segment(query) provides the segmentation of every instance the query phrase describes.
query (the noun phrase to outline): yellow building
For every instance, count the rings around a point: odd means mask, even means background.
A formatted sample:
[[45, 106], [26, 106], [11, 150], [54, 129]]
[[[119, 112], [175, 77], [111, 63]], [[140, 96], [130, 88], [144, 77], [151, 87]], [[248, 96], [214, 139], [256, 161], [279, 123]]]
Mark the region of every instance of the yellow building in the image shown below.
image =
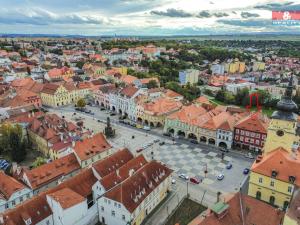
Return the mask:
[[287, 208], [292, 198], [293, 192], [296, 187], [300, 185], [300, 180], [295, 179], [300, 177], [300, 158], [293, 158], [288, 151], [283, 148], [277, 148], [272, 152], [265, 156], [257, 158], [256, 162], [252, 165], [249, 183], [248, 195], [263, 201], [270, 203], [271, 205], [285, 209]]
[[237, 59], [235, 59], [235, 61], [231, 63], [228, 63], [224, 64], [224, 70], [228, 72], [229, 73], [235, 73], [239, 72], [240, 73], [244, 73], [246, 68], [245, 62], [241, 62]]
[[58, 84], [50, 83], [46, 83], [48, 84], [45, 84], [41, 93], [42, 104], [47, 106], [56, 107], [57, 107], [70, 104], [77, 102], [80, 98], [85, 98], [90, 92], [90, 90], [88, 86], [86, 86], [82, 85], [77, 88], [74, 84], [70, 83]]
[[256, 161], [252, 166], [250, 176], [248, 195], [260, 199], [280, 208], [287, 208], [292, 198], [294, 190], [300, 186], [300, 157], [297, 153], [298, 145], [297, 145], [299, 137], [297, 133], [297, 124], [298, 116], [294, 113], [298, 108], [292, 99], [292, 93], [293, 89], [292, 84], [292, 76], [284, 95], [277, 105], [277, 110], [272, 115], [270, 124], [268, 129], [266, 142], [263, 149], [263, 155], [258, 157]]
[[263, 62], [254, 62], [253, 65], [253, 71], [264, 71], [265, 69], [265, 63]]
[[154, 127], [159, 127], [164, 126], [165, 120], [167, 116], [181, 109], [182, 105], [182, 103], [173, 99], [167, 98], [160, 98], [147, 103], [145, 103], [141, 106], [143, 109], [138, 111], [144, 112], [142, 114], [138, 113], [137, 114], [138, 116], [140, 115], [141, 117], [138, 117], [138, 121], [143, 123], [144, 125]]
[[126, 67], [113, 67], [112, 69], [117, 71], [123, 76], [127, 75], [128, 68]]

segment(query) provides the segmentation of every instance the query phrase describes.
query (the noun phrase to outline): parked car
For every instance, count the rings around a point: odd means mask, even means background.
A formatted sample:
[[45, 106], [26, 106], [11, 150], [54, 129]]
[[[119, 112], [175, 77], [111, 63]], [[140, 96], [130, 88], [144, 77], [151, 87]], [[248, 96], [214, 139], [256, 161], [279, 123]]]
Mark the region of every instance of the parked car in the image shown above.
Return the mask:
[[194, 144], [198, 144], [198, 141], [196, 140], [190, 140], [190, 142]]
[[115, 116], [117, 114], [113, 113], [110, 113], [110, 116]]
[[226, 169], [231, 169], [232, 168], [232, 164], [230, 163], [229, 162], [226, 166]]
[[171, 183], [174, 184], [176, 184], [176, 180], [174, 179], [172, 179]]
[[170, 137], [171, 136], [170, 133], [163, 133], [164, 136], [166, 136]]
[[179, 178], [187, 180], [189, 180], [189, 177], [188, 176], [184, 174], [181, 174], [180, 173]]
[[201, 180], [195, 177], [191, 177], [193, 178], [190, 178], [190, 182], [196, 184], [200, 184], [201, 181], [199, 181]]
[[245, 175], [249, 174], [250, 170], [249, 168], [245, 168], [243, 171], [244, 176]]
[[141, 148], [139, 149], [137, 149], [136, 152], [138, 153], [143, 151], [145, 149]]
[[152, 142], [157, 143], [161, 140], [157, 139], [156, 139]]
[[161, 146], [165, 144], [166, 143], [163, 141], [158, 144]]
[[245, 157], [250, 159], [254, 159], [254, 157], [251, 153], [247, 153], [246, 152]]
[[143, 129], [147, 131], [150, 131], [151, 128], [148, 126], [144, 126]]
[[224, 179], [224, 174], [220, 174], [217, 176], [217, 180], [221, 180], [220, 181]]
[[98, 119], [97, 122], [101, 122], [102, 121]]

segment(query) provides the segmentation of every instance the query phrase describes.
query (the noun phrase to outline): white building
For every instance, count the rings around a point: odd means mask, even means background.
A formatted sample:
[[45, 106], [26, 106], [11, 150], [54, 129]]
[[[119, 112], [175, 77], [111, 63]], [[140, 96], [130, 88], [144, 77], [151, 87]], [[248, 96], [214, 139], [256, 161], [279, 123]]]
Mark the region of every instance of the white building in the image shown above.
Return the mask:
[[14, 179], [14, 178], [7, 175], [2, 171], [0, 171], [0, 213], [8, 209], [9, 209], [13, 208], [24, 201], [32, 197], [33, 193], [30, 189], [21, 183]]
[[99, 221], [108, 225], [124, 225], [131, 224], [140, 225], [144, 220], [152, 211], [166, 196], [171, 184], [171, 170], [156, 161], [153, 161], [148, 163], [125, 180], [104, 194], [98, 201]]
[[247, 89], [252, 90], [255, 86], [255, 84], [250, 82], [241, 82], [235, 83], [235, 82], [233, 83], [226, 83], [225, 85], [225, 89], [228, 91], [233, 92], [231, 93], [236, 94], [238, 90], [240, 90], [244, 88], [249, 88]]
[[210, 69], [211, 69], [213, 75], [214, 74], [218, 74], [223, 75], [225, 71], [225, 66], [222, 64], [213, 64]]

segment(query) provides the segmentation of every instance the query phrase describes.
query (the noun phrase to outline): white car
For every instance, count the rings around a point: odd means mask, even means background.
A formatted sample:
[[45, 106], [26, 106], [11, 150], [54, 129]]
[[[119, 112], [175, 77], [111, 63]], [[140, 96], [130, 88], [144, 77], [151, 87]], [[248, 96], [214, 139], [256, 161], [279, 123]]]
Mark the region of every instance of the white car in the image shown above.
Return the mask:
[[172, 179], [171, 183], [174, 184], [176, 184], [176, 180], [174, 179]]
[[220, 181], [224, 179], [224, 174], [220, 174], [217, 176], [217, 180], [221, 180]]
[[245, 157], [250, 159], [254, 159], [254, 157], [251, 153], [247, 153], [246, 152]]
[[189, 177], [188, 176], [184, 174], [180, 174], [179, 177], [180, 178], [187, 180], [189, 180]]

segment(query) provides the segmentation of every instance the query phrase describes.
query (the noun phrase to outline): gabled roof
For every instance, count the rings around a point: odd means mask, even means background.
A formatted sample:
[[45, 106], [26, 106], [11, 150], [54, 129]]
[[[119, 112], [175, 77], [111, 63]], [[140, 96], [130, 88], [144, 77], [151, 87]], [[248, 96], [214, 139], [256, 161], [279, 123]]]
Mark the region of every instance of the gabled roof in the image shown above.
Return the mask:
[[295, 184], [300, 187], [300, 159], [299, 152], [293, 154], [295, 154], [296, 155], [292, 155], [292, 153], [290, 153], [285, 149], [281, 147], [279, 147], [266, 155], [261, 159], [256, 161], [252, 166], [251, 169], [252, 172], [258, 173], [266, 176], [271, 177], [272, 173], [272, 171], [276, 171], [277, 173], [276, 179], [286, 182], [290, 182], [289, 179], [290, 176], [294, 176], [296, 178], [295, 180]]
[[80, 169], [80, 166], [77, 160], [75, 155], [73, 153], [59, 159], [43, 165], [31, 170], [23, 170], [26, 175], [32, 188], [37, 189], [61, 177], [69, 174], [75, 171]]
[[267, 133], [268, 123], [269, 125], [269, 119], [261, 113], [259, 113], [255, 116], [251, 115], [242, 120], [238, 123], [236, 124], [235, 128], [241, 129], [244, 130], [253, 131], [251, 132]]
[[103, 134], [101, 133], [97, 133], [99, 134], [96, 134], [92, 137], [81, 140], [76, 142], [74, 147], [74, 151], [76, 155], [81, 159], [79, 160], [85, 160], [90, 158], [102, 152], [106, 151], [111, 148], [111, 146], [107, 141]]
[[143, 155], [140, 155], [135, 158], [132, 159], [118, 169], [106, 176], [101, 179], [100, 182], [105, 189], [105, 190], [109, 190], [118, 184], [122, 182], [130, 176], [130, 173], [134, 173], [144, 166], [147, 162]]
[[124, 150], [120, 150], [108, 157], [104, 159], [93, 164], [93, 167], [95, 170], [102, 178], [113, 172], [125, 164], [129, 161], [133, 159], [133, 156], [131, 152], [127, 149], [122, 149]]
[[49, 198], [50, 197], [60, 204], [60, 205], [63, 209], [67, 209], [84, 201], [85, 201], [85, 198], [72, 190], [69, 188], [63, 188], [55, 192], [48, 194]]
[[169, 177], [172, 172], [169, 168], [155, 161], [151, 161], [123, 182], [109, 191], [104, 195], [105, 197], [113, 200], [119, 202], [125, 206], [128, 211], [132, 213], [150, 193], [168, 177]]
[[9, 200], [9, 199], [13, 194], [26, 188], [23, 184], [19, 182], [14, 178], [5, 174], [4, 172], [0, 170], [0, 200], [2, 196], [5, 200]]
[[174, 112], [175, 111], [180, 110], [182, 106], [182, 103], [173, 99], [169, 98], [158, 98], [148, 103], [144, 103], [143, 106], [146, 113], [150, 113], [154, 115], [162, 115]]
[[132, 97], [139, 89], [133, 86], [128, 86], [124, 88], [120, 91], [120, 94], [125, 96], [128, 97]]

